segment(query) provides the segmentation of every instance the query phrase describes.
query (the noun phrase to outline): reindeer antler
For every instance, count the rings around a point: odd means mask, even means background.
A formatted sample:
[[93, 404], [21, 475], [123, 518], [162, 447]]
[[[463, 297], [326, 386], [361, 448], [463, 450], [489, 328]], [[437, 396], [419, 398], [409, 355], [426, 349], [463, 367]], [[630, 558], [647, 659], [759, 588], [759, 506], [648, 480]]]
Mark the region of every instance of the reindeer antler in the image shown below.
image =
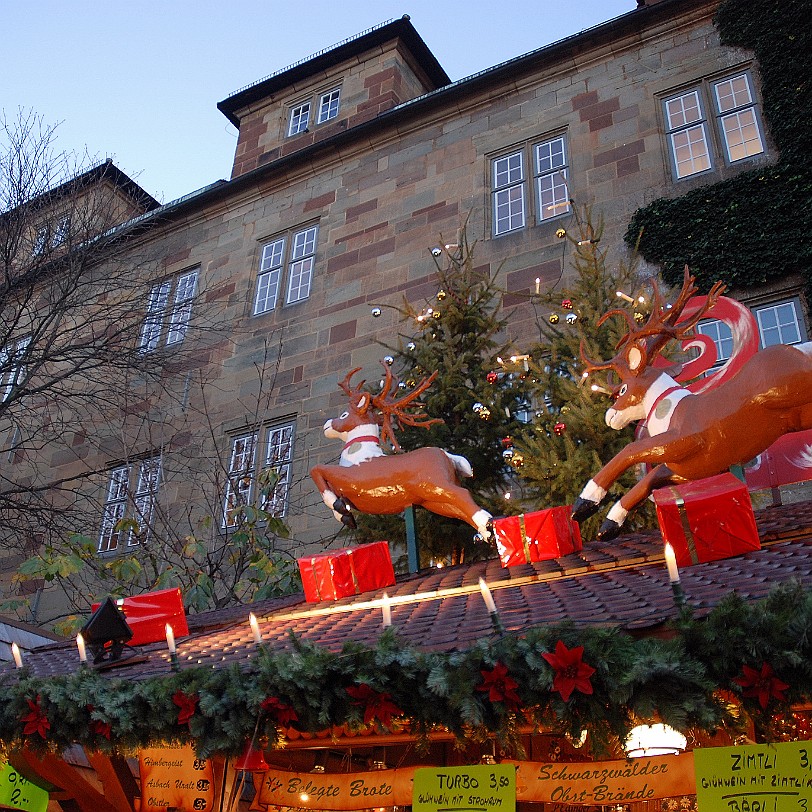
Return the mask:
[[366, 382], [362, 380], [355, 388], [351, 388], [350, 383], [352, 377], [362, 369], [362, 367], [357, 367], [352, 370], [345, 376], [344, 380], [338, 383], [338, 386], [351, 398], [360, 394], [365, 383]]
[[386, 375], [383, 387], [379, 393], [372, 396], [371, 403], [381, 414], [381, 429], [382, 441], [389, 441], [396, 452], [403, 451], [395, 436], [393, 422], [400, 428], [404, 426], [410, 426], [428, 428], [444, 420], [437, 418], [431, 418], [423, 412], [406, 412], [406, 408], [423, 409], [426, 405], [416, 400], [428, 388], [438, 375], [437, 371], [422, 379], [411, 392], [398, 399], [391, 398], [390, 393], [397, 380], [388, 365], [384, 364]]

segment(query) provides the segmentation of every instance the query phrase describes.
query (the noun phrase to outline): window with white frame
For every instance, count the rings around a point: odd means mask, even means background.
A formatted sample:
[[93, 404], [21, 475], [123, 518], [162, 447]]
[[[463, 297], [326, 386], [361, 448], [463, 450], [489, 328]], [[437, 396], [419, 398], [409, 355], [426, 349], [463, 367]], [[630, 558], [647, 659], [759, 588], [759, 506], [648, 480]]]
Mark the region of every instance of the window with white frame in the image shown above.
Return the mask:
[[27, 336], [9, 343], [0, 350], [0, 402], [5, 402], [24, 376], [26, 371], [25, 360], [26, 353], [31, 342], [31, 337]]
[[170, 345], [182, 342], [185, 337], [191, 316], [193, 300], [197, 292], [198, 270], [193, 269], [153, 286], [150, 291], [147, 304], [147, 313], [143, 323], [139, 340], [139, 349], [143, 352], [152, 352], [163, 344]]
[[311, 103], [309, 100], [291, 108], [289, 118], [287, 136], [292, 136], [306, 131], [308, 128], [310, 116]]
[[[524, 228], [533, 216], [537, 224], [567, 213], [570, 209], [567, 175], [568, 165], [566, 140], [564, 135], [542, 141], [529, 143], [520, 149], [491, 159], [491, 180], [493, 235], [497, 236]], [[531, 166], [535, 193], [528, 196], [527, 185], [528, 177], [527, 166]], [[535, 209], [535, 213], [528, 210], [530, 204]]]
[[291, 304], [308, 298], [311, 290], [318, 234], [318, 226], [314, 225], [275, 238], [262, 247], [253, 312], [255, 316], [272, 310], [277, 306], [283, 283], [285, 287], [284, 304]]
[[[133, 463], [119, 466], [111, 470], [108, 480], [97, 549], [101, 554], [115, 551], [122, 547], [132, 547], [138, 545], [142, 537], [150, 531], [160, 481], [161, 467], [161, 456], [155, 456]], [[131, 517], [138, 524], [138, 536], [131, 527], [122, 528], [120, 524], [122, 520]]]
[[[706, 81], [695, 87], [664, 99], [665, 124], [673, 170], [677, 180], [710, 170], [717, 159], [730, 164], [764, 153], [765, 147], [750, 75], [745, 71], [715, 81]], [[717, 126], [711, 128], [709, 123], [714, 118]]]
[[325, 93], [321, 94], [319, 101], [317, 120], [318, 125], [337, 117], [340, 103], [340, 88], [335, 88]]
[[[260, 430], [246, 433], [233, 438], [230, 451], [228, 478], [224, 503], [223, 525], [228, 528], [239, 524], [239, 506], [252, 505], [276, 517], [284, 516], [287, 509], [295, 425], [292, 421], [264, 427]], [[266, 489], [266, 479], [262, 473], [273, 473], [271, 480], [274, 487]]]
[[[802, 320], [800, 300], [796, 297], [787, 300], [753, 307], [753, 313], [758, 327], [760, 348], [778, 344], [794, 344], [806, 341], [806, 331]], [[717, 349], [717, 365], [730, 358], [733, 347], [733, 337], [730, 327], [724, 322], [714, 319], [708, 319], [700, 322], [696, 327], [699, 332], [712, 338]]]

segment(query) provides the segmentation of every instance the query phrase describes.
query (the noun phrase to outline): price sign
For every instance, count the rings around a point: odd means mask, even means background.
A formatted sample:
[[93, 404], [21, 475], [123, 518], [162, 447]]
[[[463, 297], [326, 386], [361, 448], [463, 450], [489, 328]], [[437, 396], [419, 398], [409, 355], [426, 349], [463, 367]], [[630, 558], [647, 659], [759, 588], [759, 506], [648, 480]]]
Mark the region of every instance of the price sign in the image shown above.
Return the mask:
[[46, 812], [49, 800], [49, 795], [47, 791], [29, 781], [12, 768], [10, 764], [6, 764], [0, 771], [0, 805], [13, 809], [27, 810], [29, 812]]
[[451, 768], [420, 768], [415, 771], [412, 803], [414, 812], [515, 812], [516, 800], [516, 767], [510, 764], [479, 765]]
[[698, 749], [694, 751], [698, 812], [812, 812], [812, 742], [787, 742], [770, 745], [758, 745], [738, 747]]

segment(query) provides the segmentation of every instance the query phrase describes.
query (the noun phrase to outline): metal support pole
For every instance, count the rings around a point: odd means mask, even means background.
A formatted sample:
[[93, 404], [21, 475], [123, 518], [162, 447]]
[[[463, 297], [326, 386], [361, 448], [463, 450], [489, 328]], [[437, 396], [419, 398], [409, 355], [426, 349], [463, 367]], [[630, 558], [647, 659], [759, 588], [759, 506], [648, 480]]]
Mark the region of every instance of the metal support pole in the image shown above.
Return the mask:
[[409, 573], [416, 573], [420, 571], [419, 548], [415, 518], [415, 511], [413, 505], [408, 505], [404, 511], [408, 563]]

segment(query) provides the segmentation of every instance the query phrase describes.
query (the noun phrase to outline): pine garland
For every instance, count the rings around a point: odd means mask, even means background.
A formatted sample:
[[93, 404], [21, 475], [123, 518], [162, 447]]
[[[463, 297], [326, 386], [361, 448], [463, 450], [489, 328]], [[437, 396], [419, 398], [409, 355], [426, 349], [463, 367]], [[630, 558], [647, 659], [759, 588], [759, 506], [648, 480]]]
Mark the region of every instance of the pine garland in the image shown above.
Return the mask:
[[[767, 599], [751, 604], [733, 592], [704, 619], [696, 619], [686, 608], [675, 622], [672, 637], [636, 639], [619, 629], [579, 627], [569, 622], [480, 641], [467, 650], [450, 653], [426, 652], [404, 644], [391, 628], [385, 631], [373, 649], [348, 642], [338, 654], [294, 638], [290, 650], [276, 653], [266, 649], [246, 668], [197, 668], [140, 681], [105, 677], [84, 666], [71, 675], [47, 678], [32, 677], [25, 669], [0, 675], [0, 745], [5, 751], [23, 746], [57, 751], [74, 743], [101, 751], [133, 752], [145, 746], [192, 741], [201, 756], [237, 754], [256, 729], [274, 745], [282, 747], [285, 724], [311, 733], [333, 726], [360, 728], [370, 723], [381, 729], [407, 729], [425, 738], [438, 727], [453, 731], [460, 739], [480, 740], [493, 734], [508, 751], [520, 752], [518, 729], [527, 725], [577, 736], [586, 728], [595, 754], [606, 752], [612, 742], [623, 741], [636, 720], [656, 718], [679, 729], [710, 734], [723, 727], [739, 731], [749, 715], [761, 736], [770, 740], [773, 720], [796, 704], [812, 700], [812, 592], [792, 583], [776, 588]], [[572, 670], [554, 667], [570, 661]], [[755, 674], [770, 676], [759, 684]]]

